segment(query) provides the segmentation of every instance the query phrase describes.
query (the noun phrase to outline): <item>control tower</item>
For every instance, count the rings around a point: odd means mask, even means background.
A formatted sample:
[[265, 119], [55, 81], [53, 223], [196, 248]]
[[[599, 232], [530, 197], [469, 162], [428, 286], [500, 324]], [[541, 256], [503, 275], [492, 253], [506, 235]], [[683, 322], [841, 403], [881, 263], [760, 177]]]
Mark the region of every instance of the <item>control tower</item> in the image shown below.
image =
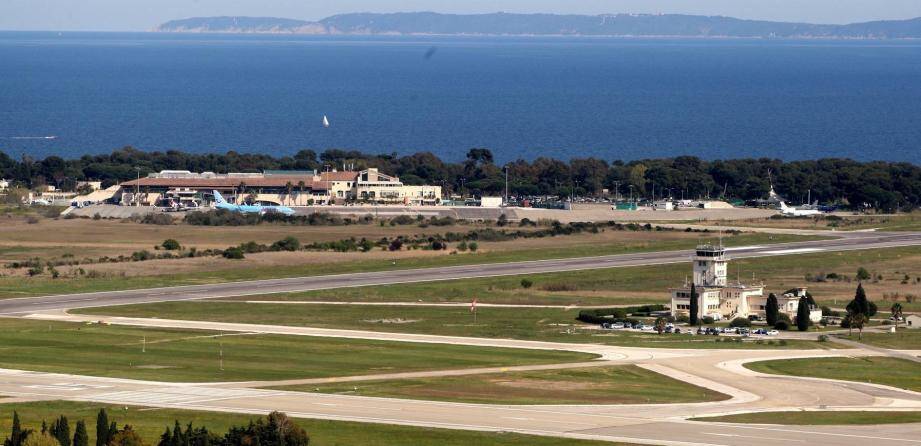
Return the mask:
[[693, 283], [698, 287], [727, 287], [727, 264], [729, 260], [725, 253], [725, 248], [721, 245], [703, 244], [697, 246], [695, 254], [692, 259], [693, 261]]

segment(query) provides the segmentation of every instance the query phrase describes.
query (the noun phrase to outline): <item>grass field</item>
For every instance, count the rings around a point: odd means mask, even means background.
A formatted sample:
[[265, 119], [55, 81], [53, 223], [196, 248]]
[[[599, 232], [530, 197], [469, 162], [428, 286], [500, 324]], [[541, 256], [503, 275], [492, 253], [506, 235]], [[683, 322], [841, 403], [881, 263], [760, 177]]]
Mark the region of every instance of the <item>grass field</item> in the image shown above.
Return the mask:
[[706, 389], [687, 384], [632, 365], [546, 371], [515, 372], [495, 374], [346, 383], [296, 386], [274, 387], [283, 390], [315, 392], [364, 396], [402, 398], [488, 404], [620, 404], [683, 403], [726, 400], [728, 396]]
[[886, 411], [798, 411], [796, 412], [764, 412], [712, 417], [692, 418], [693, 421], [718, 422], [753, 424], [801, 425], [874, 425], [912, 423], [921, 423], [921, 412]]
[[[379, 301], [470, 302], [475, 296], [479, 302], [490, 303], [576, 305], [608, 305], [646, 303], [667, 303], [668, 288], [682, 284], [690, 272], [690, 264], [677, 264], [475, 279], [328, 290], [310, 292], [245, 297], [240, 300]], [[853, 298], [857, 283], [854, 277], [859, 266], [868, 269], [875, 278], [863, 283], [869, 298], [878, 304], [881, 312], [886, 312], [893, 302], [900, 302], [907, 311], [921, 311], [921, 285], [913, 280], [921, 275], [921, 247], [900, 248], [792, 255], [735, 260], [730, 263], [731, 275], [746, 281], [764, 281], [767, 292], [782, 293], [790, 288], [807, 286], [820, 304], [842, 308]], [[837, 273], [843, 279], [815, 282], [812, 276]], [[526, 289], [521, 286], [521, 278], [532, 280], [533, 287]], [[902, 283], [906, 274], [911, 278], [911, 283]]]
[[852, 335], [842, 334], [836, 335], [842, 338], [865, 343], [871, 345], [884, 348], [900, 350], [921, 350], [921, 331], [912, 329], [901, 328], [895, 333], [864, 332], [862, 336], [862, 340], [858, 340], [858, 335], [855, 331]]
[[857, 230], [876, 229], [888, 231], [921, 231], [921, 211], [907, 214], [891, 215], [844, 215], [795, 218], [764, 218], [740, 220], [722, 221], [722, 225], [729, 226], [759, 227], [773, 228], [834, 230]]
[[862, 357], [858, 358], [819, 358], [778, 360], [749, 363], [744, 366], [757, 372], [773, 374], [816, 377], [887, 385], [915, 391], [921, 391], [921, 364], [907, 360], [884, 357]]
[[[13, 410], [18, 412], [24, 427], [39, 430], [42, 420], [50, 422], [60, 415], [66, 415], [71, 424], [71, 432], [77, 420], [83, 420], [87, 425], [89, 444], [95, 444], [95, 419], [99, 409], [106, 408], [110, 421], [117, 421], [119, 428], [128, 423], [141, 435], [147, 444], [155, 445], [166, 427], [172, 427], [177, 419], [183, 427], [191, 421], [196, 427], [205, 426], [211, 431], [223, 434], [232, 426], [245, 425], [258, 416], [199, 411], [143, 408], [139, 407], [109, 406], [93, 403], [53, 401], [45, 402], [0, 404], [0, 431], [9, 432]], [[306, 419], [298, 419], [297, 423], [309, 433], [311, 445], [328, 446], [350, 446], [355, 445], [378, 446], [466, 446], [470, 445], [485, 446], [586, 446], [619, 445], [615, 443], [562, 439], [506, 433], [490, 433], [377, 424]]]
[[[357, 375], [393, 372], [583, 361], [592, 359], [593, 355], [554, 351], [474, 347], [433, 344], [372, 341], [348, 339], [252, 334], [227, 334], [203, 331], [145, 329], [115, 326], [44, 322], [15, 319], [0, 319], [0, 367], [16, 369], [163, 381], [197, 382], [214, 381], [269, 380]], [[223, 371], [219, 360], [223, 352]]]
[[667, 348], [818, 348], [835, 346], [809, 341], [785, 341], [785, 345], [756, 344], [752, 341], [740, 342], [717, 342], [715, 337], [680, 334], [658, 334], [651, 332], [603, 331], [594, 325], [587, 325], [575, 320], [579, 310], [556, 308], [518, 308], [478, 307], [476, 321], [468, 307], [378, 306], [231, 302], [221, 301], [188, 301], [73, 310], [74, 313], [136, 317], [156, 317], [160, 318], [335, 328], [406, 333], [419, 333], [440, 335], [588, 343]]
[[[311, 252], [249, 254], [245, 260], [230, 260], [218, 257], [204, 257], [86, 265], [84, 269], [99, 272], [102, 276], [94, 278], [64, 276], [53, 280], [48, 274], [34, 277], [26, 277], [23, 270], [0, 278], [0, 298], [52, 294], [100, 291], [161, 286], [165, 283], [180, 285], [298, 276], [488, 263], [687, 249], [694, 247], [702, 237], [712, 238], [712, 234], [702, 234], [666, 231], [656, 232], [607, 231], [603, 233], [495, 243], [483, 243], [479, 252], [453, 255], [448, 251], [414, 251], [355, 253]], [[724, 239], [728, 245], [746, 245], [809, 240], [817, 237], [756, 234], [744, 234]], [[65, 245], [75, 252], [81, 250], [80, 242], [73, 245]], [[223, 234], [225, 240], [241, 241]], [[18, 234], [10, 234], [11, 240], [17, 240]], [[220, 232], [224, 227], [208, 229]], [[56, 231], [49, 228], [49, 237]], [[20, 249], [18, 244], [8, 249]]]

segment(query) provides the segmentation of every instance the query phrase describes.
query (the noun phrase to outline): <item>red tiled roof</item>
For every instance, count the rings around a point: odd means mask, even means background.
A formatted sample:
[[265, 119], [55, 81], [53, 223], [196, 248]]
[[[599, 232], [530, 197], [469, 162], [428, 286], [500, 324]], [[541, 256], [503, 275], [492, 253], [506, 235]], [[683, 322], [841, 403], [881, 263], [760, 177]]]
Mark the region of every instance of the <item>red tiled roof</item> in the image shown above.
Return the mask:
[[323, 172], [320, 174], [322, 181], [352, 181], [356, 180], [359, 172], [351, 171], [338, 171], [334, 172]]
[[313, 177], [270, 176], [266, 177], [236, 178], [231, 177], [213, 178], [143, 178], [120, 183], [124, 187], [158, 187], [203, 188], [232, 188], [239, 187], [241, 183], [248, 187], [270, 187], [283, 188], [290, 182], [297, 191], [300, 180], [304, 182], [305, 188], [317, 190], [325, 190], [330, 187], [322, 182], [314, 182]]

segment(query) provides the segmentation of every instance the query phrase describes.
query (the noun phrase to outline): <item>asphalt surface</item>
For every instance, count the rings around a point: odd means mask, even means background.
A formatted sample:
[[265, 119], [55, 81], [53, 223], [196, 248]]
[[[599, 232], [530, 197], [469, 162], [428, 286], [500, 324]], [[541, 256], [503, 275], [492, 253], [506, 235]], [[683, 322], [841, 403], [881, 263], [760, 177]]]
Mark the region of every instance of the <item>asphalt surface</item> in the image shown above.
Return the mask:
[[[881, 426], [789, 426], [694, 422], [688, 418], [754, 411], [869, 410], [921, 410], [921, 393], [870, 384], [759, 374], [743, 367], [744, 362], [785, 358], [881, 354], [872, 350], [678, 350], [441, 336], [194, 321], [100, 317], [112, 323], [145, 327], [168, 327], [310, 336], [321, 336], [466, 345], [582, 351], [598, 354], [604, 361], [637, 365], [664, 375], [729, 395], [729, 400], [694, 404], [518, 406], [456, 403], [293, 392], [252, 388], [273, 383], [168, 383], [8, 370], [0, 370], [0, 392], [17, 400], [64, 400], [258, 414], [279, 410], [298, 417], [529, 434], [677, 446], [708, 445], [774, 446], [780, 442], [827, 446], [844, 444], [921, 445], [921, 424]], [[689, 262], [691, 251], [670, 251], [594, 257], [295, 278], [0, 300], [0, 313], [49, 320], [89, 320], [100, 316], [68, 315], [59, 310], [137, 303], [199, 299], [427, 281]], [[847, 233], [839, 239], [730, 249], [732, 258], [744, 258], [921, 245], [921, 233]], [[352, 377], [361, 381], [372, 377]]]
[[[546, 273], [688, 262], [693, 251], [683, 250], [560, 259], [414, 269], [400, 269], [398, 264], [390, 270], [372, 272], [219, 283], [199, 285], [47, 296], [0, 300], [0, 314], [12, 315], [42, 311], [159, 302], [233, 297], [353, 287], [513, 275]], [[839, 233], [840, 238], [826, 240], [730, 248], [726, 251], [733, 259], [747, 258], [921, 245], [921, 233], [851, 233]]]

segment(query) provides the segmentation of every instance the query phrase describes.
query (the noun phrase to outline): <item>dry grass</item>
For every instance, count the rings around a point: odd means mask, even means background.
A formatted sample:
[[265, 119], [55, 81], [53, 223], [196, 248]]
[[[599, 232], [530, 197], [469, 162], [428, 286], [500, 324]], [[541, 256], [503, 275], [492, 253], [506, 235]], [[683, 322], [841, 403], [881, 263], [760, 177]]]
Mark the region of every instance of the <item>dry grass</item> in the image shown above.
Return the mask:
[[[203, 249], [222, 249], [247, 241], [269, 244], [288, 236], [293, 236], [305, 243], [339, 240], [351, 237], [375, 240], [385, 237], [427, 235], [450, 232], [465, 232], [486, 226], [475, 224], [421, 228], [415, 225], [400, 226], [360, 225], [338, 226], [294, 226], [266, 224], [255, 226], [227, 227], [209, 227], [182, 225], [160, 226], [110, 220], [64, 219], [41, 219], [37, 224], [30, 224], [22, 216], [7, 216], [0, 228], [0, 264], [37, 257], [47, 261], [73, 255], [74, 259], [126, 256], [143, 249], [151, 250], [166, 239], [176, 239], [182, 246]], [[449, 255], [450, 251], [426, 251], [422, 250], [390, 252], [376, 250], [368, 253], [305, 252], [249, 254], [242, 262], [213, 257], [83, 265], [84, 269], [114, 275], [141, 276], [155, 274], [188, 273], [262, 267], [337, 263], [364, 260], [395, 260]], [[608, 230], [603, 233], [479, 243], [481, 253], [560, 248], [589, 249], [604, 245], [627, 245], [638, 248], [647, 247], [662, 241], [696, 239], [701, 234], [678, 232], [633, 232]], [[21, 276], [27, 274], [25, 269], [2, 269], [0, 275]], [[67, 274], [74, 268], [60, 267], [61, 272]]]

